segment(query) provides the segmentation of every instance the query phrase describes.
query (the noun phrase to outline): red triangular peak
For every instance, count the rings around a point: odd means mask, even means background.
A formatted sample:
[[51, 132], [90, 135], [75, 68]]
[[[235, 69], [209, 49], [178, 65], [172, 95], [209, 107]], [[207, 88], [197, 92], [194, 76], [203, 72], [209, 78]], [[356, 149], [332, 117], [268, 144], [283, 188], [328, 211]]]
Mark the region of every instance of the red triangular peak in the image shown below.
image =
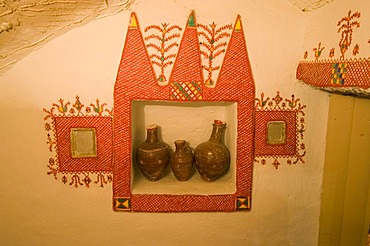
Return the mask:
[[130, 18], [129, 29], [139, 29], [138, 21], [137, 18], [136, 13], [132, 12]]
[[198, 37], [196, 23], [195, 13], [196, 12], [192, 11], [188, 18], [178, 52], [171, 75], [169, 82], [192, 82], [203, 83], [203, 79], [201, 62], [200, 55], [200, 50]]
[[238, 15], [232, 33], [229, 43], [219, 75], [216, 85], [215, 89], [220, 90], [224, 90], [219, 87], [226, 87], [228, 88], [233, 87], [237, 88], [238, 87], [247, 85], [254, 86], [254, 83], [250, 64], [246, 44], [242, 24], [240, 15]]
[[116, 84], [116, 88], [122, 86], [124, 83], [126, 87], [124, 90], [135, 91], [135, 87], [156, 86], [155, 74], [150, 61], [143, 39], [139, 26], [138, 18], [135, 13], [131, 13], [130, 20], [126, 36], [126, 38], [119, 67], [117, 75]]

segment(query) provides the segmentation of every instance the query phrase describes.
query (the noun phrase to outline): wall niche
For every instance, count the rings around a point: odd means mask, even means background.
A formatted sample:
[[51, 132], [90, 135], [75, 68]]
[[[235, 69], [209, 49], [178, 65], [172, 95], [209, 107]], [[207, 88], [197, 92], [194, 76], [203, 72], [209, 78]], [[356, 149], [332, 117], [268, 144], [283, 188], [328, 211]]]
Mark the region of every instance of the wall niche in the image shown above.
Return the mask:
[[[114, 113], [113, 130], [114, 134], [113, 149], [114, 154], [113, 173], [113, 210], [118, 211], [153, 212], [229, 211], [250, 210], [253, 157], [254, 125], [254, 83], [246, 47], [240, 15], [238, 16], [232, 31], [216, 83], [210, 83], [203, 79], [203, 69], [195, 15], [193, 11], [187, 20], [169, 79], [165, 84], [162, 76], [157, 77], [140, 29], [138, 20], [134, 12], [131, 16], [114, 90]], [[134, 164], [134, 154], [139, 143], [145, 140], [145, 130], [148, 125], [155, 124], [159, 126], [162, 139], [173, 148], [173, 141], [183, 139], [189, 142], [192, 148], [200, 143], [208, 140], [211, 133], [212, 124], [215, 119], [227, 122], [226, 144], [231, 154], [231, 166], [228, 173], [214, 182], [203, 181], [198, 174], [194, 173], [191, 179], [185, 182], [178, 182], [170, 172], [162, 179], [155, 182], [146, 181]], [[167, 117], [158, 118], [159, 112], [166, 112]]]
[[[234, 193], [236, 189], [236, 172], [235, 165], [236, 161], [237, 113], [237, 104], [234, 102], [183, 102], [155, 101], [137, 100], [132, 102], [131, 128], [132, 132], [132, 143], [133, 148], [132, 159], [133, 164], [132, 181], [132, 194], [195, 194], [206, 195], [215, 193], [220, 194], [227, 194]], [[227, 123], [225, 135], [225, 144], [228, 148], [230, 152], [230, 170], [223, 176], [214, 182], [205, 182], [196, 171], [194, 166], [191, 178], [185, 182], [178, 182], [168, 166], [165, 176], [156, 182], [150, 182], [143, 176], [135, 163], [135, 153], [139, 144], [146, 140], [146, 134], [145, 127], [152, 124], [157, 124], [160, 130], [159, 134], [163, 141], [169, 145], [174, 152], [174, 141], [181, 139], [186, 140], [193, 149], [199, 144], [208, 140], [212, 131], [212, 124], [214, 119], [218, 119]], [[159, 112], [166, 112], [167, 117], [163, 117]]]

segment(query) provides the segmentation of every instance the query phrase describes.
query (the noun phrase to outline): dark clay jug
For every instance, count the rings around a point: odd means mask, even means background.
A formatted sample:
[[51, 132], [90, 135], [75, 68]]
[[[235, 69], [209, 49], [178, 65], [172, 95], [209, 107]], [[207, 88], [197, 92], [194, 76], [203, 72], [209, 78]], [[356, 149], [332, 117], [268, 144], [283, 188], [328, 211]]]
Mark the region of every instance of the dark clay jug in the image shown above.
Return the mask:
[[229, 168], [230, 164], [230, 154], [228, 149], [224, 143], [224, 136], [226, 127], [226, 123], [219, 120], [215, 120], [213, 125], [213, 129], [209, 140], [205, 142], [200, 144], [196, 147], [194, 152], [195, 156], [195, 164], [197, 169], [203, 180], [208, 181], [215, 181], [226, 173]]
[[174, 142], [176, 149], [172, 156], [171, 155], [170, 164], [171, 168], [177, 180], [182, 181], [186, 181], [190, 179], [193, 165], [193, 156], [191, 148], [188, 146], [185, 140], [178, 140]]
[[162, 178], [166, 168], [168, 166], [170, 158], [170, 153], [168, 145], [159, 139], [158, 136], [157, 125], [151, 125], [147, 127], [147, 136], [146, 140], [140, 144], [136, 153], [136, 162], [143, 175], [150, 181], [156, 181]]

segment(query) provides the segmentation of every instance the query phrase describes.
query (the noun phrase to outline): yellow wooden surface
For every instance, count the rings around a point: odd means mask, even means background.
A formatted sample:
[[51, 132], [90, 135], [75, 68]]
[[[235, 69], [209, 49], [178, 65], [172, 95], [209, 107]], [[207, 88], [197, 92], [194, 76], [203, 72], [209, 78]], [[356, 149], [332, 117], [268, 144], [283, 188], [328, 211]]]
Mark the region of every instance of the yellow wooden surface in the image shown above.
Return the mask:
[[351, 142], [349, 152], [349, 159], [344, 203], [342, 231], [341, 236], [341, 245], [365, 245], [365, 241], [366, 231], [368, 228], [369, 221], [365, 221], [368, 202], [368, 194], [370, 174], [370, 100], [360, 99], [356, 99], [354, 104], [353, 119], [351, 135]]
[[331, 94], [328, 125], [326, 155], [323, 182], [322, 202], [320, 220], [319, 245], [365, 245], [367, 232], [369, 225], [369, 217], [368, 212], [370, 199], [368, 197], [369, 191], [370, 169], [370, 100], [362, 99]]

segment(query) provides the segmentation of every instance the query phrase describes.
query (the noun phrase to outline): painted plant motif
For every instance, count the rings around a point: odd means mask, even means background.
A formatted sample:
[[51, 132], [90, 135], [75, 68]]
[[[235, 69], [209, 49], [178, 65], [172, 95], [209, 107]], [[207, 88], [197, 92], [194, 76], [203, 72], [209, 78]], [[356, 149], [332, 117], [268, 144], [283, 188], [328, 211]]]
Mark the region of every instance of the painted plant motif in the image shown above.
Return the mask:
[[341, 33], [341, 38], [339, 42], [340, 51], [342, 55], [341, 54], [341, 59], [344, 59], [344, 55], [350, 46], [352, 42], [353, 29], [356, 28], [360, 27], [360, 24], [356, 19], [360, 18], [361, 14], [358, 12], [356, 12], [352, 14], [351, 10], [349, 10], [348, 14], [345, 18], [344, 16], [339, 22], [338, 20], [337, 26], [339, 26], [338, 31], [338, 33]]
[[322, 53], [322, 51], [326, 48], [324, 47], [321, 48], [321, 42], [319, 42], [318, 47], [313, 49], [315, 58], [315, 61], [317, 61], [320, 57]]
[[177, 25], [169, 26], [169, 23], [162, 23], [161, 26], [155, 25], [151, 25], [145, 28], [144, 32], [148, 32], [151, 30], [157, 31], [160, 34], [151, 34], [145, 37], [145, 41], [153, 40], [160, 44], [151, 43], [147, 44], [147, 48], [154, 49], [155, 53], [150, 55], [151, 62], [160, 68], [160, 74], [157, 79], [159, 83], [166, 84], [167, 80], [165, 74], [165, 70], [168, 66], [173, 64], [173, 60], [177, 55], [174, 53], [169, 53], [174, 47], [178, 47], [180, 45], [175, 42], [170, 42], [180, 38], [180, 33], [174, 31], [180, 31], [183, 29]]
[[304, 54], [304, 59], [307, 59], [308, 55], [308, 51], [305, 51]]
[[[84, 186], [89, 188], [91, 182], [101, 187], [103, 187], [112, 181], [112, 173], [111, 162], [109, 154], [103, 154], [101, 159], [94, 158], [90, 159], [84, 158], [76, 159], [70, 156], [71, 149], [70, 136], [70, 128], [83, 127], [93, 127], [100, 132], [97, 141], [105, 141], [103, 148], [105, 152], [112, 144], [108, 142], [112, 137], [111, 130], [112, 110], [106, 108], [106, 103], [101, 104], [97, 98], [96, 104], [90, 104], [90, 106], [86, 106], [80, 101], [80, 97], [76, 95], [74, 103], [60, 99], [57, 103], [53, 103], [50, 109], [43, 109], [43, 112], [47, 114], [44, 118], [45, 123], [44, 127], [47, 134], [47, 141], [48, 149], [51, 154], [48, 160], [47, 170], [47, 174], [53, 176], [56, 180], [59, 177], [62, 183], [75, 187]], [[106, 163], [99, 166], [99, 162]], [[81, 166], [84, 170], [80, 171]]]
[[[305, 61], [307, 57], [305, 55], [303, 60], [298, 65], [296, 73], [296, 78], [308, 84], [321, 88], [335, 88], [335, 90], [342, 93], [366, 96], [369, 94], [366, 90], [370, 89], [369, 57], [358, 57], [360, 54], [360, 43], [353, 42], [353, 33], [355, 29], [360, 27], [360, 23], [359, 19], [362, 15], [358, 12], [353, 12], [349, 10], [345, 17], [341, 18], [336, 24], [335, 30], [340, 34], [339, 47], [336, 51], [334, 47], [329, 48], [328, 56], [331, 60], [319, 60], [322, 56], [323, 47], [321, 47], [321, 42], [319, 43], [317, 48], [314, 48], [315, 59], [312, 61]], [[345, 54], [351, 56], [351, 58], [345, 58]], [[334, 58], [339, 56], [339, 59]], [[370, 43], [370, 40], [366, 42]], [[351, 88], [357, 88], [354, 90]]]
[[230, 37], [230, 33], [227, 31], [232, 29], [232, 24], [222, 26], [218, 28], [214, 21], [212, 24], [206, 25], [201, 24], [197, 24], [197, 27], [202, 31], [198, 31], [198, 34], [200, 37], [205, 39], [205, 41], [199, 43], [201, 48], [200, 52], [204, 59], [208, 61], [208, 65], [202, 65], [203, 69], [207, 71], [207, 78], [205, 81], [205, 86], [211, 87], [215, 85], [213, 78], [213, 72], [220, 69], [220, 66], [215, 66], [214, 63], [215, 59], [224, 53], [226, 49], [227, 43], [225, 40], [226, 38]]
[[[264, 165], [269, 161], [276, 169], [281, 165], [282, 159], [285, 159], [287, 164], [290, 165], [299, 163], [305, 163], [304, 157], [306, 153], [305, 146], [303, 142], [305, 130], [305, 114], [304, 109], [307, 107], [301, 103], [299, 98], [297, 98], [294, 94], [289, 98], [284, 99], [278, 90], [274, 98], [267, 97], [262, 92], [260, 98], [255, 99], [256, 118], [255, 135], [255, 162]], [[283, 135], [287, 138], [283, 142], [275, 145], [267, 142], [269, 132], [265, 127], [270, 123], [281, 123], [284, 122], [285, 127]]]
[[355, 55], [359, 54], [360, 47], [359, 44], [356, 44], [354, 48], [353, 49], [353, 56], [357, 56]]
[[329, 57], [332, 58], [334, 57], [335, 53], [335, 49], [333, 48], [331, 48], [329, 53]]

